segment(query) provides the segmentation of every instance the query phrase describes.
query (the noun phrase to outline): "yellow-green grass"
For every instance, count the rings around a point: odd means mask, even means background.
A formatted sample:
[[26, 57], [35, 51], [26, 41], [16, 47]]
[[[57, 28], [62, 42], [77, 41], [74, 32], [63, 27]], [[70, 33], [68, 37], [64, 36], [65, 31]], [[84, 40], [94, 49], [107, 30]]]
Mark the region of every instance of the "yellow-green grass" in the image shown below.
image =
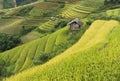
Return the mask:
[[120, 8], [116, 9], [106, 11], [106, 15], [110, 17], [112, 16], [116, 17], [120, 17]]
[[10, 16], [15, 14], [20, 11], [20, 10], [25, 8], [28, 7], [33, 6], [42, 2], [44, 1], [42, 0], [40, 0], [38, 1], [24, 5], [16, 7], [17, 8], [4, 9], [0, 11], [5, 12], [5, 16], [6, 15]]
[[46, 22], [39, 26], [39, 29], [43, 31], [50, 31], [54, 29], [55, 28], [55, 24], [56, 26], [60, 21], [61, 20], [57, 19], [54, 21], [50, 20]]
[[37, 31], [33, 31], [29, 33], [28, 34], [21, 37], [22, 42], [25, 43], [26, 43], [39, 38], [41, 37], [40, 33], [36, 32]]
[[1, 19], [0, 22], [0, 32], [2, 33], [6, 33], [11, 34], [16, 33], [22, 28], [21, 23], [25, 20], [23, 19]]
[[41, 19], [43, 20], [36, 18], [28, 18], [20, 17], [22, 18], [17, 17], [15, 18], [1, 19], [0, 20], [0, 32], [2, 33], [15, 34], [20, 32], [20, 29], [21, 31], [23, 26], [27, 29], [33, 27], [34, 26], [38, 26], [42, 23], [46, 22], [46, 19]]
[[24, 19], [26, 20], [22, 23], [22, 25], [27, 26], [38, 26], [43, 23], [49, 20], [47, 19], [49, 18], [41, 18], [39, 17], [35, 18], [37, 17], [33, 18], [35, 17], [31, 18], [30, 17], [26, 18], [27, 19], [23, 18]]
[[[62, 36], [61, 35], [61, 40], [63, 36], [64, 39], [60, 41], [62, 43], [68, 40], [66, 39], [68, 38], [65, 32], [69, 31], [68, 30], [68, 27], [64, 27], [66, 28], [63, 28], [59, 30], [54, 33], [43, 37], [28, 43], [22, 45], [7, 51], [0, 54], [0, 58], [1, 57], [6, 60], [10, 62], [11, 64], [15, 64], [14, 72], [17, 73], [15, 72], [19, 72], [26, 69], [31, 67], [34, 66], [33, 61], [39, 59], [39, 57], [43, 51], [44, 52], [48, 53], [52, 52], [56, 43], [57, 40], [58, 42], [58, 39], [56, 39], [58, 35], [59, 37], [60, 33]], [[64, 33], [64, 37], [62, 34], [61, 33]]]
[[100, 7], [103, 6], [104, 0], [98, 0], [100, 1], [92, 0], [80, 0], [82, 1], [78, 1], [74, 3], [68, 4], [66, 4], [62, 11], [60, 15], [61, 16], [65, 18], [71, 18], [69, 19], [77, 17], [82, 18], [86, 17], [86, 16]]
[[99, 1], [93, 0], [81, 0], [80, 4], [81, 2], [81, 5], [89, 7], [98, 8], [104, 5], [104, 1], [106, 0], [97, 0]]
[[59, 8], [58, 7], [58, 4], [57, 3], [47, 2], [43, 2], [36, 4], [34, 8], [30, 11], [29, 15], [34, 16], [44, 16], [42, 15], [48, 11], [55, 9]]
[[[95, 10], [95, 8], [83, 6], [81, 6], [79, 2], [75, 4], [66, 4], [66, 5], [63, 9], [60, 15], [61, 16], [65, 18], [73, 18], [77, 17], [82, 18], [89, 14], [90, 13]], [[79, 3], [79, 4], [78, 5], [78, 3]]]
[[[63, 29], [65, 30], [59, 30], [52, 35], [50, 35], [52, 36], [48, 38], [46, 45], [45, 52], [48, 52], [49, 53], [53, 51], [54, 50], [54, 46], [61, 44], [61, 43], [66, 41], [67, 39], [68, 33], [67, 35], [68, 27], [67, 27], [65, 28]], [[59, 44], [58, 42], [59, 40]], [[61, 40], [60, 41], [60, 39], [61, 39]], [[53, 40], [54, 40], [54, 41], [53, 42]]]
[[[27, 11], [28, 12], [26, 12], [28, 16], [43, 16], [43, 12], [44, 13], [51, 10], [58, 8], [59, 4], [50, 2], [43, 2], [43, 0], [39, 1], [36, 1], [36, 2], [25, 5], [14, 8], [9, 9], [5, 9], [0, 12], [5, 12], [5, 15], [8, 16], [12, 16], [16, 15], [22, 11], [20, 10], [23, 10], [27, 8], [32, 7], [32, 9]], [[21, 15], [22, 15], [22, 14], [21, 13]]]
[[79, 1], [80, 0], [48, 0], [46, 1], [54, 2], [58, 2], [59, 1], [64, 2], [71, 3]]
[[6, 81], [119, 81], [120, 75], [119, 70], [120, 72], [119, 58], [120, 54], [119, 53], [120, 47], [119, 43], [120, 45], [119, 39], [120, 41], [120, 27], [119, 22], [112, 20], [111, 21], [97, 20], [91, 26], [85, 33], [79, 41], [73, 46], [61, 54], [57, 56], [45, 64], [38, 66], [22, 72], [16, 75], [6, 79], [3, 80]]

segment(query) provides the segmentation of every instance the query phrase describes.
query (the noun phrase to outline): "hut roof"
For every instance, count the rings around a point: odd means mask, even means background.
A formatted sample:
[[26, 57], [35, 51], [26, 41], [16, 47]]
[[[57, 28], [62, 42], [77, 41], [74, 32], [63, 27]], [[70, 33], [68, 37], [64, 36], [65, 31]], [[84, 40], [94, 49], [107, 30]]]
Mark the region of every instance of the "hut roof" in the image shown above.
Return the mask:
[[69, 22], [68, 25], [69, 25], [75, 22], [80, 25], [83, 25], [82, 21], [81, 21], [77, 18], [75, 18], [75, 19]]

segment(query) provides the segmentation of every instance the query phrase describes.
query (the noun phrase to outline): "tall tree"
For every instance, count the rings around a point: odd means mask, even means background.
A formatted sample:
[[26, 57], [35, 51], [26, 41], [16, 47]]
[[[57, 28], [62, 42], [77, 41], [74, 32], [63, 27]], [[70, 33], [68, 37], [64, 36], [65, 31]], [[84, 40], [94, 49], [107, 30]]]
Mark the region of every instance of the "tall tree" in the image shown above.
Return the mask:
[[17, 3], [16, 0], [13, 0], [14, 4], [14, 7], [17, 7]]
[[115, 4], [120, 4], [120, 0], [105, 0], [104, 3], [105, 5], [110, 4], [117, 5]]

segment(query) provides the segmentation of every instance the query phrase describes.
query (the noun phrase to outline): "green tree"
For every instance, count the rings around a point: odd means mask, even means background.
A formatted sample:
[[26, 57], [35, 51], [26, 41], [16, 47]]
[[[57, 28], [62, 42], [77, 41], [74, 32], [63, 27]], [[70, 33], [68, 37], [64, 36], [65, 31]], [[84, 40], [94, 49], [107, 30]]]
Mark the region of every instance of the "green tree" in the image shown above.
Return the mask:
[[106, 5], [110, 4], [117, 5], [115, 4], [120, 4], [120, 0], [105, 0], [104, 3]]
[[0, 33], [0, 52], [2, 52], [10, 49], [20, 44], [21, 42], [20, 38], [18, 36], [14, 35], [10, 35], [2, 33]]

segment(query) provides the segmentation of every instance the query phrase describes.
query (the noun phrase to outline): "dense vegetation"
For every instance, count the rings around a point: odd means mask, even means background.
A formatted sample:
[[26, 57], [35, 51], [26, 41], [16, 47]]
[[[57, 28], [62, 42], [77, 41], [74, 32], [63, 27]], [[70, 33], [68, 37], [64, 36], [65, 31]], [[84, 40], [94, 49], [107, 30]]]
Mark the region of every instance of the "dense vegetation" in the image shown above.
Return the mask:
[[2, 52], [10, 49], [19, 45], [21, 42], [20, 38], [18, 36], [5, 34], [4, 33], [0, 33], [0, 52]]
[[14, 7], [14, 3], [13, 0], [3, 0], [3, 8], [10, 8]]
[[9, 61], [5, 60], [2, 58], [0, 58], [0, 81], [1, 81], [3, 77], [8, 77], [14, 73], [10, 70], [13, 70], [14, 68], [14, 64], [12, 64], [10, 65]]
[[71, 81], [75, 80], [76, 81], [99, 81], [119, 81], [119, 58], [119, 39], [120, 41], [119, 35], [120, 31], [119, 22], [113, 20], [109, 21], [97, 20], [99, 21], [95, 21], [85, 33], [82, 37], [77, 43], [67, 50], [60, 55], [51, 60], [45, 64], [44, 64], [41, 66], [35, 67], [33, 68], [18, 74], [18, 75], [12, 77], [5, 80], [4, 81], [27, 81], [29, 80], [34, 81], [34, 80], [39, 81], [39, 80], [43, 81], [45, 80], [50, 81], [55, 80], [62, 81], [66, 80]]
[[[8, 2], [7, 3], [3, 2], [5, 5], [4, 7], [8, 8], [13, 6], [14, 8], [0, 10], [0, 51], [1, 49], [0, 58], [0, 80], [5, 79], [2, 81], [119, 81], [120, 76], [119, 75], [119, 47], [120, 49], [119, 42], [119, 38], [120, 34], [119, 33], [120, 27], [119, 23], [120, 19], [120, 4], [119, 0], [37, 0], [39, 1], [33, 0], [3, 0]], [[84, 23], [81, 27], [79, 33], [78, 31], [70, 32], [69, 27], [70, 27], [67, 23], [76, 18], [78, 18]], [[15, 1], [17, 6], [20, 6], [15, 8]], [[2, 0], [0, 0], [0, 3], [2, 3]], [[29, 2], [31, 4], [25, 4]]]
[[115, 4], [120, 4], [120, 0], [105, 0], [104, 3], [106, 5], [110, 5], [108, 4], [112, 5], [111, 4], [117, 5]]
[[14, 5], [18, 6], [27, 4], [33, 2], [38, 1], [36, 0], [3, 0], [3, 8], [7, 9], [5, 8], [12, 8], [16, 6]]
[[22, 5], [27, 4], [38, 0], [16, 0], [17, 4], [18, 5]]
[[[36, 65], [42, 64], [46, 62], [51, 59], [57, 55], [61, 53], [71, 46], [82, 36], [85, 31], [89, 26], [90, 25], [85, 24], [79, 33], [74, 33], [69, 35], [68, 28], [68, 27], [63, 28], [50, 35], [46, 36], [43, 37], [38, 40], [32, 42], [19, 47], [12, 50], [10, 50], [1, 54], [2, 58], [4, 56], [6, 57], [3, 59], [8, 59], [6, 60], [10, 61], [10, 65], [9, 65], [10, 67], [13, 63], [15, 64], [14, 69], [12, 72], [13, 73], [19, 72], [31, 67], [35, 66]], [[60, 24], [55, 27], [59, 26], [58, 28], [62, 26], [65, 26], [66, 24], [57, 23]], [[10, 58], [6, 58], [7, 55]], [[14, 53], [15, 51], [16, 53], [14, 56]], [[18, 60], [18, 58], [19, 54], [20, 56]], [[20, 52], [21, 50], [22, 52], [21, 54]], [[11, 54], [11, 56], [8, 55]], [[16, 51], [18, 51], [17, 53]], [[77, 36], [74, 36], [75, 35]], [[33, 48], [30, 48], [31, 47]]]

